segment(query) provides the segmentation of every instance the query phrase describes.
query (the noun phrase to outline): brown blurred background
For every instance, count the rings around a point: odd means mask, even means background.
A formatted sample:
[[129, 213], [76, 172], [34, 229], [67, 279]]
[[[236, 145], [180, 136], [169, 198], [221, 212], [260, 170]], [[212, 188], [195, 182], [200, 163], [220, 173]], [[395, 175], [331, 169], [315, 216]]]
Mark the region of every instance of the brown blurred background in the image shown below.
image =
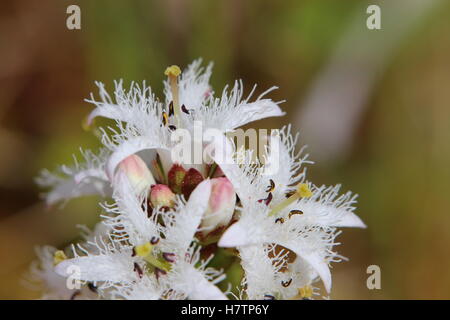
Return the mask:
[[[184, 66], [197, 57], [215, 61], [212, 83], [218, 93], [226, 83], [242, 78], [249, 89], [256, 82], [260, 91], [274, 85], [281, 87], [271, 95], [275, 100], [288, 99], [282, 106], [289, 116], [257, 122], [260, 128], [274, 128], [290, 122], [302, 133], [301, 143], [310, 145], [311, 158], [318, 163], [309, 168], [310, 178], [317, 184], [342, 183], [344, 187], [360, 194], [357, 212], [368, 225], [366, 230], [344, 230], [340, 252], [351, 261], [333, 265], [334, 287], [331, 298], [356, 299], [450, 299], [450, 195], [450, 18], [450, 2], [434, 0], [363, 1], [359, 0], [207, 1], [170, 0], [162, 1], [119, 1], [17, 0], [0, 2], [0, 243], [0, 299], [34, 299], [40, 295], [21, 285], [23, 275], [34, 256], [33, 247], [42, 243], [62, 247], [78, 235], [77, 224], [94, 225], [99, 212], [96, 197], [72, 201], [61, 210], [44, 208], [33, 180], [41, 168], [53, 168], [58, 164], [71, 162], [79, 147], [96, 148], [99, 144], [95, 137], [81, 129], [81, 121], [92, 107], [82, 100], [96, 90], [94, 80], [105, 82], [112, 89], [112, 79], [146, 81], [161, 95], [163, 72], [169, 63]], [[368, 290], [366, 286], [366, 267], [372, 264], [380, 265], [382, 275], [382, 290]], [[75, 3], [81, 7], [81, 30], [67, 30], [66, 25], [66, 7]], [[382, 30], [367, 30], [368, 4], [380, 4]]]

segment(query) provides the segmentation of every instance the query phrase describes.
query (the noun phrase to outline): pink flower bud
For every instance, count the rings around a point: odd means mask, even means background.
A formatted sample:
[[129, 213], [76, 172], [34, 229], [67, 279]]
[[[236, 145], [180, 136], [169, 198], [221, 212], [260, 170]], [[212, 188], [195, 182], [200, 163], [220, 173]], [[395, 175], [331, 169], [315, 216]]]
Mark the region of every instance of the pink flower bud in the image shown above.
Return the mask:
[[175, 195], [167, 185], [160, 184], [156, 184], [158, 185], [155, 185], [151, 188], [150, 197], [151, 204], [155, 207], [173, 207], [175, 199]]
[[131, 155], [124, 159], [119, 165], [119, 170], [121, 170], [125, 173], [129, 180], [133, 189], [135, 190], [136, 194], [140, 194], [149, 188], [150, 186], [155, 184], [155, 181], [150, 171], [145, 163], [139, 156], [135, 155]]
[[230, 181], [224, 177], [211, 179], [212, 187], [208, 208], [203, 217], [201, 227], [206, 229], [201, 233], [205, 236], [218, 229], [218, 228], [225, 227], [230, 221], [234, 212], [236, 200], [236, 195], [233, 187]]

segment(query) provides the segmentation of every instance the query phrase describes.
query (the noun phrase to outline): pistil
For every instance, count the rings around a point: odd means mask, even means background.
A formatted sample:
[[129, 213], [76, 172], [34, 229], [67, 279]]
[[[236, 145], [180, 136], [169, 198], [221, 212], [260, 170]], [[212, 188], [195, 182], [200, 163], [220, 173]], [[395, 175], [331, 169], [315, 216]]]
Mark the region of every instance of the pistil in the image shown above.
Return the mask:
[[164, 260], [160, 259], [159, 259], [153, 255], [153, 250], [155, 246], [153, 245], [149, 242], [146, 243], [135, 247], [134, 246], [134, 251], [137, 256], [142, 257], [145, 261], [149, 263], [153, 266], [164, 271], [169, 271], [170, 269], [170, 263]]
[[308, 198], [312, 196], [312, 192], [309, 188], [308, 184], [304, 183], [300, 183], [297, 187], [295, 193], [278, 204], [277, 205], [273, 207], [268, 216], [272, 216], [278, 213], [285, 208], [296, 201], [301, 198]]
[[181, 73], [181, 71], [179, 67], [175, 65], [172, 65], [165, 70], [165, 75], [168, 76], [169, 83], [171, 88], [172, 98], [173, 112], [176, 118], [177, 116], [178, 118], [180, 111], [179, 94], [178, 77]]

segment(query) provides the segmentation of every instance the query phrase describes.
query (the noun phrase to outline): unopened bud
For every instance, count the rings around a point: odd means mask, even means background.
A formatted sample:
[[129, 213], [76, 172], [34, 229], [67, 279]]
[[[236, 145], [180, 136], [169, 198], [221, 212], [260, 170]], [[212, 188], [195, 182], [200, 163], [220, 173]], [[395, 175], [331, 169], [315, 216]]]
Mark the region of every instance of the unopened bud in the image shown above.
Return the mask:
[[174, 206], [175, 200], [175, 195], [167, 185], [159, 184], [152, 186], [150, 194], [150, 200], [153, 207], [168, 207], [170, 208]]
[[150, 186], [155, 184], [155, 181], [150, 171], [145, 163], [139, 156], [135, 155], [131, 155], [124, 159], [119, 165], [119, 170], [122, 170], [126, 175], [131, 183], [132, 187], [136, 194], [140, 194], [149, 188]]
[[186, 175], [186, 170], [181, 166], [182, 165], [174, 164], [171, 168], [168, 173], [168, 184], [172, 191], [178, 194], [181, 194], [183, 181]]
[[212, 186], [211, 193], [207, 210], [204, 215], [201, 225], [201, 227], [206, 229], [201, 233], [206, 235], [217, 230], [218, 228], [225, 227], [230, 221], [234, 212], [236, 200], [236, 194], [230, 181], [224, 177], [216, 178], [211, 180]]

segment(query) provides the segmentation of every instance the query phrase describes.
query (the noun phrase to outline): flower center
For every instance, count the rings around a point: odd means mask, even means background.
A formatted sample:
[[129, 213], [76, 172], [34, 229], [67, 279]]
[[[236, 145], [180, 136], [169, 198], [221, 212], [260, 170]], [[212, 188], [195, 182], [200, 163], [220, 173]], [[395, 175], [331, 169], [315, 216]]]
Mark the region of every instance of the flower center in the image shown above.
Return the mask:
[[272, 208], [268, 216], [272, 216], [278, 213], [282, 210], [287, 207], [294, 202], [301, 198], [308, 198], [312, 196], [312, 192], [309, 187], [307, 183], [301, 183], [297, 185], [296, 192]]
[[171, 267], [170, 263], [165, 257], [161, 258], [154, 256], [153, 251], [155, 245], [153, 245], [149, 242], [146, 243], [141, 245], [139, 245], [134, 247], [134, 251], [136, 255], [142, 258], [147, 262], [154, 267], [164, 271], [169, 271]]

